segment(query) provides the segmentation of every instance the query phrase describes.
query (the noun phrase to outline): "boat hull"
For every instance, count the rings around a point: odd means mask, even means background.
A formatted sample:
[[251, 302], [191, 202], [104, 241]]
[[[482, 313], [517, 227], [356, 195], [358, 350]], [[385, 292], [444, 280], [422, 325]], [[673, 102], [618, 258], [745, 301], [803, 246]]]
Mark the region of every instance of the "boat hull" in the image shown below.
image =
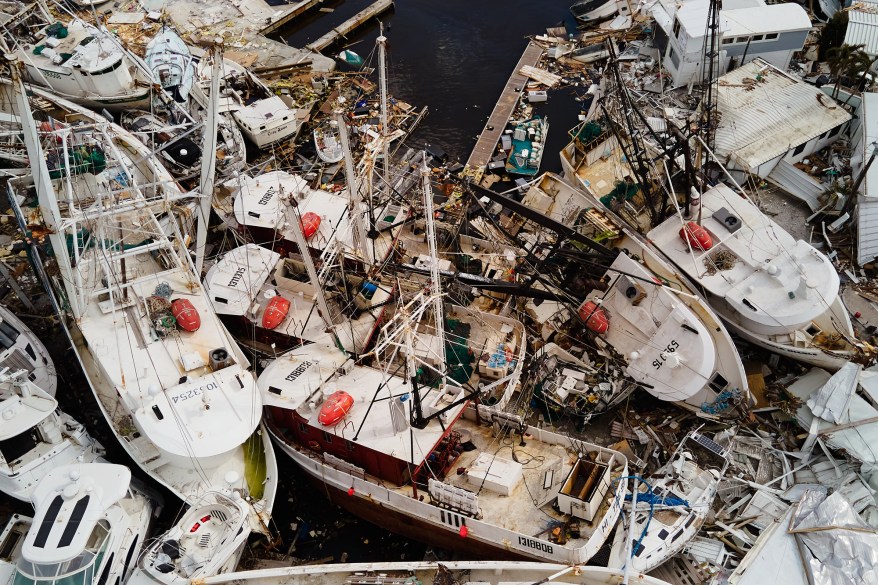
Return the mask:
[[[277, 447], [297, 463], [319, 490], [327, 494], [330, 501], [362, 519], [400, 535], [473, 558], [489, 558], [499, 560], [533, 560], [571, 564], [583, 564], [596, 554], [602, 545], [570, 549], [558, 544], [504, 530], [470, 517], [432, 505], [425, 490], [419, 491], [417, 499], [409, 495], [404, 495], [324, 464], [322, 458], [285, 440], [282, 432], [266, 417], [266, 426]], [[620, 509], [617, 498], [612, 510], [607, 512], [601, 527], [607, 535], [616, 523]], [[467, 531], [460, 531], [463, 525]]]

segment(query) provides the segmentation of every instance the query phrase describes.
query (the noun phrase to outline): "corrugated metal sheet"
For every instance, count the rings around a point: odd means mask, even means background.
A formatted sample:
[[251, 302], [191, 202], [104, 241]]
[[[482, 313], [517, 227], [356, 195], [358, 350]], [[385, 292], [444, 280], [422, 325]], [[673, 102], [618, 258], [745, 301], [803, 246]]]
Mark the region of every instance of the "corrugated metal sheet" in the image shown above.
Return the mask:
[[783, 72], [761, 59], [757, 59], [719, 78], [718, 83], [718, 110], [722, 116], [716, 132], [716, 152], [720, 157], [733, 157], [741, 170], [752, 169], [771, 160], [845, 122], [851, 118], [850, 114], [819, 89]]
[[[869, 167], [860, 189], [857, 208], [857, 261], [860, 265], [872, 261], [878, 254], [878, 160]], [[873, 149], [878, 143], [878, 93], [864, 93], [862, 104], [859, 110], [861, 122], [862, 140], [854, 140], [858, 145], [859, 152], [855, 153], [856, 157], [856, 164], [852, 161], [853, 168], [855, 175], [859, 173], [871, 155]]]
[[878, 256], [878, 198], [869, 198], [860, 196], [857, 208], [857, 238], [858, 242], [857, 249], [857, 263], [860, 265], [870, 262]]
[[848, 13], [848, 24], [845, 37], [844, 44], [855, 45], [865, 45], [864, 49], [872, 55], [878, 55], [878, 14], [869, 13], [856, 10], [853, 10]]

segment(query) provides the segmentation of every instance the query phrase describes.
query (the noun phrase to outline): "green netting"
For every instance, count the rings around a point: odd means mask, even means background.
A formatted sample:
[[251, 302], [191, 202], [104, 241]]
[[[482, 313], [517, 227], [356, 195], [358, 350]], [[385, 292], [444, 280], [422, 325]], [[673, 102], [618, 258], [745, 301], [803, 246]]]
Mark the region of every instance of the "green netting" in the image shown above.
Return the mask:
[[456, 319], [446, 319], [446, 329], [447, 333], [445, 350], [446, 356], [447, 374], [451, 379], [460, 384], [467, 382], [472, 375], [473, 371], [474, 355], [467, 343], [471, 326]]
[[612, 207], [611, 203], [615, 200], [622, 203], [631, 199], [639, 192], [640, 188], [639, 184], [635, 183], [630, 183], [623, 181], [618, 181], [612, 191], [606, 195], [600, 198], [601, 203], [607, 207]]
[[600, 125], [595, 122], [589, 122], [581, 126], [575, 137], [575, 138], [584, 143], [588, 143], [598, 137], [604, 132]]

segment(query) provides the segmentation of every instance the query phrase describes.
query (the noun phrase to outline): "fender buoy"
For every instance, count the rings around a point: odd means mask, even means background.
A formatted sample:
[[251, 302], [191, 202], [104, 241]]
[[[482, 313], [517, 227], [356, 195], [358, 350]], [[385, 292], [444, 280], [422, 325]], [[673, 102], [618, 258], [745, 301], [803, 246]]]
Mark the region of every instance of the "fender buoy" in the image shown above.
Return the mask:
[[288, 313], [291, 302], [280, 295], [273, 297], [269, 302], [263, 314], [262, 321], [262, 327], [267, 329], [272, 330], [279, 326], [284, 320]]
[[353, 397], [346, 392], [339, 390], [330, 395], [324, 403], [318, 416], [318, 422], [325, 426], [329, 426], [333, 425], [342, 419], [352, 408], [354, 401]]
[[320, 452], [322, 449], [321, 444], [316, 441], [312, 441], [314, 440], [308, 442], [308, 446], [311, 450]]
[[194, 533], [200, 528], [201, 524], [202, 523], [196, 522], [192, 527], [190, 530], [190, 533]]
[[171, 311], [180, 328], [186, 331], [193, 332], [197, 331], [200, 327], [201, 323], [200, 316], [197, 310], [191, 302], [187, 299], [176, 299], [171, 302]]
[[301, 229], [305, 239], [310, 239], [319, 229], [321, 222], [320, 216], [313, 212], [307, 212], [302, 215], [300, 222]]
[[605, 312], [593, 301], [586, 301], [579, 307], [578, 312], [579, 317], [584, 321], [588, 329], [598, 334], [603, 334], [609, 329], [609, 322]]
[[701, 226], [691, 221], [686, 223], [679, 233], [681, 239], [688, 242], [694, 250], [707, 251], [712, 247], [713, 243], [710, 234]]

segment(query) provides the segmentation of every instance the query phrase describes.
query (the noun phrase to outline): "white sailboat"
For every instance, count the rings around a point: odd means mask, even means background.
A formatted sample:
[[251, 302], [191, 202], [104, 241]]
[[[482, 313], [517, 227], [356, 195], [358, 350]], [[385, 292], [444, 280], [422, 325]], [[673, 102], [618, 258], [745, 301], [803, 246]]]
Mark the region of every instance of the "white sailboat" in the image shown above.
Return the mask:
[[330, 120], [314, 129], [313, 134], [314, 142], [318, 157], [323, 161], [327, 163], [336, 163], [340, 161], [344, 158], [344, 153], [339, 135], [338, 122], [335, 120]]
[[[707, 299], [731, 329], [747, 340], [787, 357], [835, 371], [857, 354], [858, 345], [848, 312], [839, 294], [839, 274], [826, 256], [804, 241], [795, 239], [779, 225], [764, 214], [750, 201], [723, 184], [718, 184], [701, 195], [700, 222], [686, 222], [680, 217], [672, 217], [648, 232], [647, 237], [682, 271], [705, 292]], [[699, 229], [708, 235], [707, 241], [681, 237], [681, 233], [694, 232]]]
[[[268, 435], [259, 428], [262, 403], [247, 360], [214, 313], [185, 250], [170, 204], [187, 198], [148, 149], [116, 125], [106, 122], [73, 126], [43, 126], [39, 134], [28, 122], [23, 125], [30, 160], [37, 161], [33, 177], [22, 178], [16, 190], [35, 184], [40, 209], [61, 275], [58, 292], [69, 309], [64, 323], [103, 414], [125, 450], [141, 468], [183, 500], [195, 499], [210, 491], [232, 489], [249, 502], [250, 529], [265, 531], [276, 489], [277, 467]], [[25, 121], [34, 119], [27, 100], [17, 92], [18, 115]], [[161, 226], [158, 215], [163, 214], [167, 228]], [[166, 229], [175, 234], [174, 242], [166, 236]]]
[[0, 535], [0, 550], [4, 551], [0, 563], [0, 579], [8, 583], [42, 583], [53, 579], [80, 585], [99, 585], [122, 582], [135, 562], [151, 525], [156, 501], [132, 484], [131, 471], [124, 466], [104, 463], [79, 463], [57, 467], [44, 477], [32, 494], [35, 516], [31, 518], [14, 514]]
[[54, 363], [45, 346], [29, 328], [7, 307], [0, 305], [0, 368], [8, 368], [12, 371], [23, 369], [27, 371], [28, 379], [36, 386], [49, 395], [54, 396], [57, 388], [57, 377]]
[[89, 435], [85, 427], [68, 415], [58, 409], [58, 402], [54, 397], [30, 380], [26, 370], [11, 371], [6, 366], [0, 372], [0, 415], [3, 421], [0, 425], [0, 491], [23, 501], [30, 501], [33, 490], [52, 469], [75, 462], [92, 463], [104, 453], [103, 447]]
[[146, 544], [145, 549], [127, 581], [126, 585], [187, 585], [195, 580], [232, 571], [236, 568], [249, 534], [247, 528], [248, 504], [236, 491], [209, 492], [194, 501], [170, 530]]
[[698, 431], [693, 431], [686, 435], [669, 461], [654, 474], [655, 480], [648, 485], [644, 482], [637, 484], [637, 504], [633, 526], [626, 534], [618, 533], [614, 545], [614, 555], [619, 555], [626, 544], [630, 544], [630, 558], [616, 556], [615, 564], [625, 565], [630, 564], [632, 570], [638, 573], [647, 573], [681, 552], [689, 541], [697, 535], [710, 511], [720, 482], [730, 463], [729, 450]]
[[144, 61], [162, 87], [172, 95], [176, 101], [186, 102], [195, 79], [195, 62], [187, 45], [173, 29], [165, 25], [147, 45], [144, 57]]
[[[621, 453], [527, 425], [520, 417], [503, 411], [520, 379], [527, 345], [524, 327], [515, 319], [462, 307], [445, 307], [441, 296], [428, 172], [424, 169], [424, 211], [431, 254], [429, 293], [419, 292], [402, 305], [381, 330], [373, 351], [374, 365], [359, 364], [329, 344], [314, 343], [284, 355], [269, 365], [258, 380], [266, 401], [268, 426], [279, 447], [325, 490], [332, 502], [369, 521], [393, 531], [438, 546], [496, 558], [522, 558], [581, 564], [596, 554], [615, 526], [625, 485], [616, 479], [627, 474], [627, 461]], [[559, 529], [545, 531], [546, 523]], [[479, 404], [469, 403], [479, 394]]]

